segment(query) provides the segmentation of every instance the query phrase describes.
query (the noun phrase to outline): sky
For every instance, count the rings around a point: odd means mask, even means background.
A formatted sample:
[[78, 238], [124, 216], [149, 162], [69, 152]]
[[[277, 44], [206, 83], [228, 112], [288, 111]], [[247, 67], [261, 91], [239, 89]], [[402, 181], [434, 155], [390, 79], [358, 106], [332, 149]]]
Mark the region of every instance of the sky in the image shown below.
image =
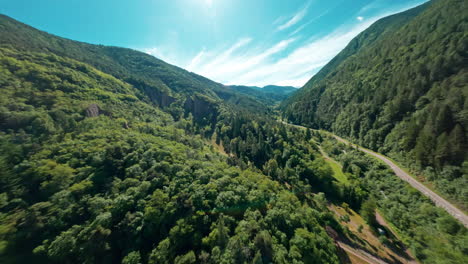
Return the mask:
[[0, 13], [10, 16], [22, 22], [50, 33], [71, 39], [90, 43], [125, 47], [143, 51], [167, 62], [225, 84], [261, 86], [270, 85], [286, 85], [301, 87], [328, 62], [344, 48], [353, 38], [380, 18], [409, 9], [423, 3], [428, 0], [132, 0], [0, 0]]

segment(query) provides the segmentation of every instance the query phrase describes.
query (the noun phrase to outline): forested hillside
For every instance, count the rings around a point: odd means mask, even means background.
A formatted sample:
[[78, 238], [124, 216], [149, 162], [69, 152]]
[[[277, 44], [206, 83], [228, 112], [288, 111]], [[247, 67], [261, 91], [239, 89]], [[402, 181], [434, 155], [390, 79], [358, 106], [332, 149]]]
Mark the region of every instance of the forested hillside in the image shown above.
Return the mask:
[[182, 106], [184, 110], [192, 113], [196, 118], [212, 122], [219, 113], [219, 106], [222, 102], [259, 113], [265, 113], [269, 111], [265, 106], [222, 85], [206, 78], [169, 64], [150, 55], [130, 49], [89, 44], [61, 38], [36, 29], [0, 14], [0, 46], [11, 48], [21, 51], [50, 52], [57, 55], [77, 60], [90, 65], [101, 71], [111, 75], [136, 87], [149, 97], [153, 103], [160, 107], [165, 108], [171, 106]]
[[377, 22], [358, 36], [333, 60], [298, 92], [291, 97], [283, 104], [284, 116], [293, 122], [316, 128], [324, 128], [374, 150], [387, 154], [403, 163], [412, 170], [423, 173], [426, 178], [434, 182], [439, 191], [456, 200], [467, 209], [468, 192], [467, 178], [468, 172], [467, 154], [468, 110], [468, 70], [466, 66], [468, 45], [468, 17], [466, 1], [456, 0], [437, 0], [411, 10], [385, 18]]
[[291, 86], [280, 86], [270, 85], [262, 87], [253, 86], [231, 85], [229, 87], [238, 92], [253, 97], [257, 100], [265, 104], [274, 106], [278, 104], [284, 100], [290, 95], [298, 89]]
[[[467, 229], [416, 191], [389, 173], [386, 167], [318, 133], [281, 123], [268, 107], [251, 97], [137, 51], [81, 43], [46, 34], [5, 16], [0, 17], [0, 263], [251, 263], [346, 263], [350, 261], [334, 239], [346, 241], [358, 248], [376, 247], [360, 238], [360, 231], [352, 232], [342, 223], [350, 220], [336, 217], [330, 206], [339, 205], [361, 213], [366, 222], [359, 223], [379, 236], [374, 210], [379, 209], [401, 235], [401, 239], [382, 235], [376, 240], [389, 251], [409, 247], [416, 258], [424, 263], [467, 263]], [[328, 155], [342, 163], [343, 180], [336, 179]], [[396, 259], [386, 258], [387, 263], [397, 263]]]
[[[323, 206], [319, 207], [310, 196], [297, 196], [277, 180], [282, 177], [298, 188], [308, 188], [299, 184], [297, 174], [282, 169], [285, 163], [300, 156], [309, 160], [314, 159], [315, 172], [307, 177], [332, 177], [319, 172], [328, 168], [314, 149], [297, 145], [305, 138], [303, 133], [288, 131], [274, 122], [264, 130], [252, 117], [238, 118], [229, 127], [231, 113], [226, 113], [225, 121], [216, 126], [220, 136], [205, 134], [191, 117], [174, 120], [171, 115], [156, 108], [149, 97], [133, 86], [83, 63], [48, 53], [31, 53], [2, 48], [0, 52], [0, 84], [2, 95], [0, 102], [0, 259], [2, 263], [24, 263], [34, 259], [35, 263], [164, 263], [193, 263], [197, 262], [218, 263], [225, 259], [234, 264], [245, 261], [287, 263], [317, 259], [331, 263], [338, 263], [337, 252], [332, 240], [325, 232], [325, 225], [339, 226]], [[208, 140], [221, 141], [225, 142], [234, 139], [228, 149], [240, 154], [230, 158], [217, 151]], [[258, 146], [268, 141], [264, 138], [250, 136], [262, 133], [279, 146], [273, 150]], [[261, 173], [251, 162], [264, 167], [274, 178]], [[277, 165], [273, 154], [281, 153]]]
[[[197, 86], [202, 89], [197, 96], [205, 101], [197, 102], [183, 82], [199, 80], [208, 84], [217, 84], [193, 74], [172, 76], [165, 84], [166, 94], [160, 93], [159, 77], [139, 75], [126, 68], [127, 63], [143, 64], [156, 59], [134, 51], [127, 51], [130, 57], [120, 66], [107, 57], [107, 50], [126, 51], [122, 49], [91, 46], [49, 36], [3, 16], [0, 26], [5, 34], [0, 35], [0, 88], [2, 93], [0, 103], [0, 262], [5, 263], [96, 263], [244, 263], [339, 262], [338, 250], [325, 231], [325, 226], [331, 226], [342, 235], [344, 231], [327, 208], [324, 196], [315, 196], [310, 193], [312, 182], [317, 190], [324, 189], [332, 196], [344, 199], [343, 190], [353, 194], [352, 188], [333, 181], [331, 170], [314, 145], [305, 143], [311, 136], [277, 122], [260, 110], [267, 109], [255, 100], [214, 87]], [[86, 47], [94, 52], [95, 63], [108, 63], [108, 68], [94, 66], [86, 50], [75, 50], [70, 47]], [[367, 195], [362, 189], [354, 202], [356, 207]], [[153, 69], [147, 72], [164, 78], [164, 69]], [[52, 50], [56, 41], [66, 46], [61, 50]], [[167, 105], [160, 103], [170, 96], [177, 99]], [[167, 64], [170, 70], [185, 72]], [[253, 102], [251, 109], [244, 102]], [[171, 85], [181, 83], [180, 89]]]

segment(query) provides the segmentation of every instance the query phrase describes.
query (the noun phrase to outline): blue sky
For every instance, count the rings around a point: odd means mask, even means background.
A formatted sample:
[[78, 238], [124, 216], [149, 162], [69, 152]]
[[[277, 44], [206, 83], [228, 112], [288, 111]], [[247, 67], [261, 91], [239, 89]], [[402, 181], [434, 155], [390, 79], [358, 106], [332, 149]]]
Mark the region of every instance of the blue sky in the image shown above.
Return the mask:
[[264, 86], [268, 84], [301, 86], [340, 51], [354, 37], [380, 18], [419, 5], [427, 0], [132, 0], [0, 0], [0, 12], [45, 31], [64, 37], [91, 43], [126, 47], [141, 50], [166, 61], [225, 84], [238, 84]]

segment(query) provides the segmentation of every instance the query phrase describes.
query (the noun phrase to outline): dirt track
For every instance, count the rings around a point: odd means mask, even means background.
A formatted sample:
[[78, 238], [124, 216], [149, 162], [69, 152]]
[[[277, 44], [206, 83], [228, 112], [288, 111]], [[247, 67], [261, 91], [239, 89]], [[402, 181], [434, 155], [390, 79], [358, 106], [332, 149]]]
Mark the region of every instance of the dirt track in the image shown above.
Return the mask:
[[338, 244], [342, 249], [368, 263], [373, 264], [388, 264], [388, 263], [364, 251], [359, 249], [356, 249], [342, 242], [337, 242]]

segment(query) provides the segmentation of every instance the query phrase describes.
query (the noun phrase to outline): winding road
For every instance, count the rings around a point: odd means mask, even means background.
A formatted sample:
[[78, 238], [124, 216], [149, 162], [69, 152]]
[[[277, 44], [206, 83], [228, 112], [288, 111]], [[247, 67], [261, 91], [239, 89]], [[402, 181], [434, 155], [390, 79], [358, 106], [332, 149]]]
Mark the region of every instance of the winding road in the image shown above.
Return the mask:
[[[415, 179], [399, 167], [396, 164], [386, 157], [380, 154], [367, 149], [361, 147], [346, 140], [327, 131], [331, 135], [339, 141], [347, 144], [351, 144], [356, 146], [358, 150], [362, 151], [377, 158], [387, 164], [394, 172], [397, 176], [408, 183], [413, 187], [419, 191], [434, 202], [436, 206], [443, 208], [445, 211], [461, 222], [464, 226], [468, 228], [468, 216], [463, 212], [443, 198]], [[284, 123], [299, 128], [308, 129], [305, 127], [291, 124], [283, 122]]]
[[[394, 172], [398, 177], [407, 182], [413, 187], [429, 198], [439, 207], [444, 209], [451, 215], [461, 222], [464, 226], [468, 228], [468, 216], [464, 214], [461, 210], [457, 208], [424, 185], [415, 179], [399, 167], [396, 164], [386, 157], [380, 154], [356, 145], [357, 149], [375, 157], [379, 159], [389, 166]], [[332, 135], [339, 141], [344, 143], [349, 144], [350, 142], [342, 138], [330, 133]]]

